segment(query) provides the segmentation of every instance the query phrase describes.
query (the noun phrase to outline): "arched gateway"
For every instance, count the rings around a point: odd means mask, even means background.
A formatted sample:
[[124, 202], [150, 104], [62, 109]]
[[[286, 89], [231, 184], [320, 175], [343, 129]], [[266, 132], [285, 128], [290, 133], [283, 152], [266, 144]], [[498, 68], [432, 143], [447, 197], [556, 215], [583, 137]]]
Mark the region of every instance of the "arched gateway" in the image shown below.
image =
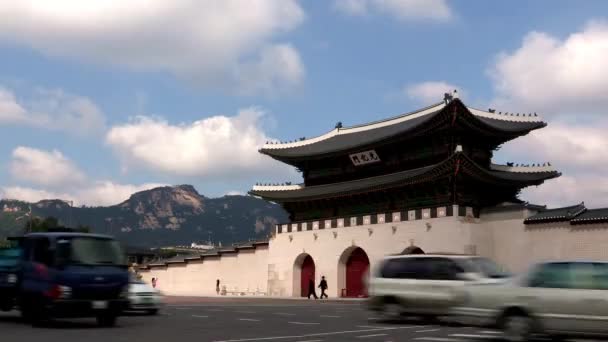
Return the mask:
[[309, 286], [309, 282], [311, 279], [315, 282], [315, 264], [313, 258], [308, 254], [304, 253], [299, 255], [296, 259], [294, 263], [294, 269], [293, 274], [294, 278], [293, 285], [293, 295], [295, 296], [299, 295], [303, 297], [308, 295]]
[[368, 256], [362, 248], [358, 247], [351, 247], [344, 251], [340, 258], [338, 267], [339, 273], [339, 285], [341, 289], [341, 295], [348, 297], [362, 297], [367, 296], [365, 281], [365, 278], [369, 276], [369, 268], [370, 264]]

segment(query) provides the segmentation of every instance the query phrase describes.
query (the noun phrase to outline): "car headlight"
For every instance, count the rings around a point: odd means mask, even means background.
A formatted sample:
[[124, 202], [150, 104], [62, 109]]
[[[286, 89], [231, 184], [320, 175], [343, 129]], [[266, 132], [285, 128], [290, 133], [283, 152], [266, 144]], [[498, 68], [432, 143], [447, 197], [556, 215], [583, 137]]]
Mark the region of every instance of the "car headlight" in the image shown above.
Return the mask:
[[58, 286], [59, 292], [59, 298], [64, 299], [69, 299], [72, 295], [72, 288], [67, 286]]
[[17, 283], [17, 278], [16, 274], [9, 274], [7, 277], [7, 281], [9, 284], [13, 284]]

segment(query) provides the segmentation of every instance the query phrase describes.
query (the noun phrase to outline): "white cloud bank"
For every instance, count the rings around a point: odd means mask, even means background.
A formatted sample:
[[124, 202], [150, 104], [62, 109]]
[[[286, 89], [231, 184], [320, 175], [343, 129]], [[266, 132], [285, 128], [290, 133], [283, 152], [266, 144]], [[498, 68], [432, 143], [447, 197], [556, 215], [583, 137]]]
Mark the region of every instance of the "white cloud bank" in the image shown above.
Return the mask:
[[450, 8], [445, 0], [334, 0], [333, 4], [333, 8], [339, 12], [353, 16], [360, 16], [367, 15], [373, 12], [392, 16], [400, 20], [427, 19], [441, 21], [449, 20], [453, 15]]
[[488, 71], [496, 90], [495, 105], [505, 110], [539, 111], [550, 125], [507, 144], [500, 152], [513, 157], [513, 161], [552, 162], [563, 174], [560, 178], [547, 182], [543, 186], [525, 189], [523, 198], [552, 205], [566, 205], [584, 201], [592, 206], [608, 206], [608, 183], [605, 176], [608, 171], [608, 140], [605, 133], [608, 129], [608, 120], [603, 116], [608, 100], [605, 91], [608, 87], [608, 23], [595, 21], [589, 23], [580, 31], [560, 39], [543, 32], [531, 32], [524, 38], [521, 46], [513, 52], [502, 52]]
[[71, 94], [59, 89], [37, 89], [34, 93], [31, 100], [19, 100], [11, 90], [0, 86], [0, 125], [23, 125], [38, 128], [65, 132], [74, 135], [82, 136], [101, 133], [105, 128], [105, 117], [102, 111], [88, 98]]
[[562, 40], [542, 32], [531, 32], [523, 40], [521, 47], [512, 52], [504, 52], [499, 55], [495, 64], [487, 71], [494, 82], [497, 96], [496, 105], [506, 104], [527, 110], [543, 110], [545, 115], [569, 113], [574, 115], [587, 114], [601, 114], [608, 103], [606, 92], [608, 88], [608, 23], [595, 21], [587, 24], [581, 32], [574, 33]]
[[411, 99], [424, 104], [430, 104], [442, 101], [445, 93], [452, 93], [455, 89], [463, 96], [461, 89], [457, 86], [444, 81], [429, 81], [427, 82], [412, 84], [404, 87], [403, 92]]
[[205, 86], [222, 87], [246, 94], [293, 87], [300, 83], [305, 73], [298, 53], [289, 43], [275, 43], [276, 37], [295, 29], [304, 19], [304, 12], [295, 0], [208, 0], [202, 1], [182, 0], [160, 1], [138, 0], [52, 0], [0, 0], [0, 40], [27, 46], [51, 56], [65, 57], [88, 62], [123, 67], [131, 70], [169, 72], [186, 79], [193, 80]]
[[21, 183], [25, 182], [31, 186], [10, 185], [0, 187], [0, 198], [20, 199], [26, 201], [34, 202], [44, 199], [59, 199], [73, 201], [75, 205], [111, 205], [119, 203], [129, 198], [132, 193], [164, 185], [165, 184], [149, 183], [139, 185], [121, 184], [110, 181], [91, 180], [70, 160], [57, 150], [47, 151], [21, 146], [13, 150], [10, 171], [13, 179]]
[[257, 150], [267, 141], [272, 140], [261, 130], [259, 122], [264, 114], [261, 110], [254, 108], [241, 109], [236, 116], [214, 116], [190, 123], [178, 125], [171, 124], [161, 119], [141, 116], [128, 123], [112, 127], [107, 134], [106, 141], [118, 154], [127, 168], [141, 167], [171, 175], [195, 177], [205, 177], [225, 180], [234, 177], [246, 177], [258, 174], [287, 174], [288, 167], [260, 154]]

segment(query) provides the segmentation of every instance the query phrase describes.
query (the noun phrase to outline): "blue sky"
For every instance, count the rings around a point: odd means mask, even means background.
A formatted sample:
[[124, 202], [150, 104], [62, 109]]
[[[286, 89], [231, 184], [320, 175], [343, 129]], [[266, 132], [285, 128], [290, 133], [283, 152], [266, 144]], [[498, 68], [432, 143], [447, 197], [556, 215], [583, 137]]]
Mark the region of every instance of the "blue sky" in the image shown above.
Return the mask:
[[287, 140], [318, 135], [332, 129], [338, 120], [348, 126], [407, 112], [441, 99], [447, 88], [458, 87], [466, 104], [479, 107], [542, 113], [550, 127], [505, 146], [496, 157], [496, 161], [552, 162], [564, 172], [564, 177], [523, 193], [525, 199], [555, 205], [584, 201], [594, 205], [608, 205], [608, 183], [602, 176], [608, 169], [603, 131], [608, 125], [602, 110], [608, 100], [601, 90], [608, 86], [608, 3], [604, 1], [451, 1], [431, 0], [253, 1], [246, 4], [239, 1], [93, 1], [56, 0], [53, 7], [44, 1], [25, 0], [21, 2], [0, 1], [0, 196], [34, 200], [44, 197], [64, 197], [83, 204], [110, 204], [126, 199], [131, 192], [160, 184], [192, 183], [202, 194], [213, 197], [232, 192], [246, 192], [255, 181], [297, 180], [296, 173], [256, 153], [259, 144], [269, 139]]

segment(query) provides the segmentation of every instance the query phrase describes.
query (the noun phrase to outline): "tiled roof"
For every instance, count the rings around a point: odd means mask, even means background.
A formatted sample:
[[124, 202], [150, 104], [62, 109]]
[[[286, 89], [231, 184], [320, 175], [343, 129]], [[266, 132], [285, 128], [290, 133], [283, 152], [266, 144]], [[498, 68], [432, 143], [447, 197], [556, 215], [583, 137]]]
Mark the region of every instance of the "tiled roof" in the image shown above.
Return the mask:
[[565, 207], [550, 209], [543, 210], [532, 216], [531, 216], [524, 220], [524, 224], [531, 224], [552, 222], [569, 221], [573, 219], [587, 210], [583, 202], [579, 204]]
[[466, 107], [460, 100], [456, 99], [448, 104], [441, 102], [416, 111], [391, 118], [362, 125], [342, 128], [338, 126], [333, 130], [318, 137], [290, 142], [270, 142], [262, 146], [260, 152], [278, 158], [295, 158], [319, 155], [346, 150], [367, 145], [399, 135], [409, 133], [441, 113], [451, 104], [461, 106], [468, 113], [469, 117], [477, 119], [480, 124], [494, 130], [512, 134], [524, 134], [532, 130], [547, 126], [538, 116], [530, 114], [504, 114], [493, 111], [484, 111], [468, 107]]
[[423, 179], [436, 178], [453, 172], [456, 159], [460, 158], [466, 163], [467, 167], [488, 179], [499, 181], [520, 183], [524, 186], [542, 183], [542, 181], [559, 176], [559, 172], [530, 168], [530, 172], [516, 171], [518, 172], [488, 170], [478, 165], [465, 155], [460, 152], [456, 152], [449, 158], [440, 163], [420, 168], [402, 171], [394, 173], [350, 181], [312, 186], [303, 186], [292, 189], [278, 189], [273, 186], [255, 186], [249, 194], [262, 197], [268, 200], [281, 202], [282, 201], [308, 200], [319, 198], [335, 197], [371, 191], [398, 186], [408, 185]]
[[575, 218], [571, 220], [571, 224], [575, 225], [599, 223], [608, 222], [608, 208], [599, 208], [597, 209], [589, 209]]

